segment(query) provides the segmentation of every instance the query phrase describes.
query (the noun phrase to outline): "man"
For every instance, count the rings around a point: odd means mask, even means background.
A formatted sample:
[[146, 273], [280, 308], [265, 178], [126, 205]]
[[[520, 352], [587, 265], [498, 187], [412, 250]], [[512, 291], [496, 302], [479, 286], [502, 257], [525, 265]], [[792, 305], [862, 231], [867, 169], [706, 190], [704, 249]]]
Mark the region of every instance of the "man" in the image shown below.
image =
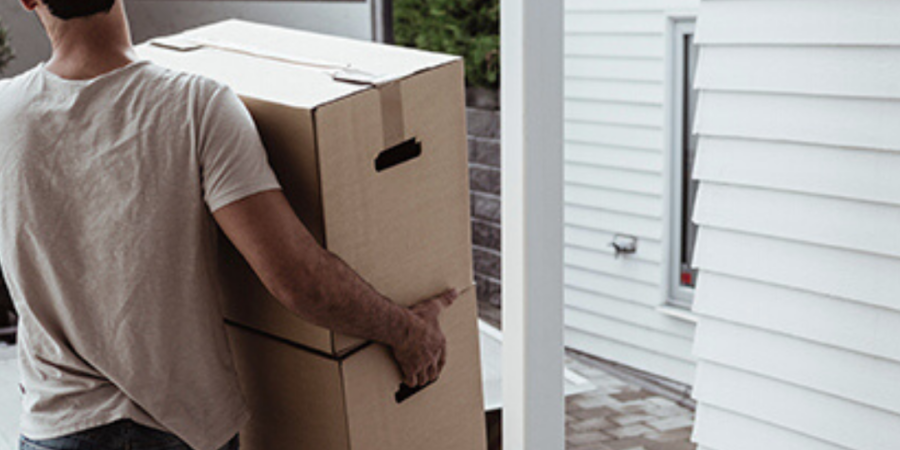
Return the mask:
[[231, 90], [208, 79], [167, 70], [135, 59], [122, 0], [20, 0], [25, 9], [35, 12], [53, 44], [53, 58], [24, 74], [0, 83], [0, 262], [20, 316], [20, 356], [24, 415], [21, 424], [23, 449], [101, 449], [152, 448], [212, 450], [237, 447], [236, 434], [248, 417], [231, 358], [218, 305], [220, 290], [215, 273], [215, 225], [219, 225], [273, 295], [295, 314], [337, 331], [390, 345], [408, 385], [423, 385], [436, 379], [444, 365], [445, 342], [436, 317], [457, 296], [453, 290], [405, 310], [383, 297], [334, 255], [319, 247], [291, 210], [271, 170], [249, 114]]

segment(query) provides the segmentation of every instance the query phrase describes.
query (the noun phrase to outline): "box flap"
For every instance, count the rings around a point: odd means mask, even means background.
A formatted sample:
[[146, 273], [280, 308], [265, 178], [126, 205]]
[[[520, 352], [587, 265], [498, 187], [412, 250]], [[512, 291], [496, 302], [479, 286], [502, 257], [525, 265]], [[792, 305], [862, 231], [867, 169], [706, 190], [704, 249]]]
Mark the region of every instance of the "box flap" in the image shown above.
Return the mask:
[[455, 61], [458, 57], [319, 34], [237, 20], [227, 20], [172, 36], [158, 38], [138, 47], [139, 55], [165, 66], [210, 77], [229, 84], [242, 95], [309, 109], [374, 86], [380, 86], [416, 73]]

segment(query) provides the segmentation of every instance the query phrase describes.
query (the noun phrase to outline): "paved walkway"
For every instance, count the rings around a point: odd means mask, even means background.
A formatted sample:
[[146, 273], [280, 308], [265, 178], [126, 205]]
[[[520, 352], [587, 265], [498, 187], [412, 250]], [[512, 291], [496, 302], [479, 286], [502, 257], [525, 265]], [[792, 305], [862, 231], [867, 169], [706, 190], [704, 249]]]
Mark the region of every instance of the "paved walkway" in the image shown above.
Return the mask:
[[[695, 450], [695, 445], [690, 442], [694, 413], [692, 409], [644, 388], [630, 377], [595, 359], [570, 351], [566, 354], [566, 367], [589, 380], [597, 387], [592, 391], [568, 397], [566, 401], [566, 432], [567, 450]], [[494, 306], [481, 304], [480, 313], [483, 320], [499, 327], [500, 311]]]
[[634, 384], [625, 381], [607, 372], [595, 360], [570, 352], [567, 356], [567, 366], [573, 371], [589, 379], [598, 388], [589, 392], [569, 397], [566, 402], [567, 424], [567, 450], [694, 450], [695, 446], [690, 441], [694, 415], [692, 410]]

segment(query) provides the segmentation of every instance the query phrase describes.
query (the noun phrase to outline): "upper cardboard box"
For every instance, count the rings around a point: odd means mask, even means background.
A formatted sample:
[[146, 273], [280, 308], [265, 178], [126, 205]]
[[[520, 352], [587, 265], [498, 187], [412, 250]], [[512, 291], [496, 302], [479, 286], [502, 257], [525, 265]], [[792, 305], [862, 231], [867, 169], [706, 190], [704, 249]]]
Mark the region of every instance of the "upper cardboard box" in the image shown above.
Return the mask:
[[[294, 211], [321, 245], [339, 256], [388, 299], [407, 306], [453, 286], [461, 291], [473, 284], [463, 63], [460, 58], [244, 22], [231, 20], [139, 45], [138, 55], [164, 67], [205, 76], [230, 85], [243, 100], [254, 119], [273, 168]], [[224, 312], [228, 321], [331, 355], [344, 355], [362, 344], [360, 340], [338, 335], [294, 316], [268, 293], [235, 249], [222, 238], [218, 257], [225, 289]]]
[[[178, 67], [182, 70], [215, 78], [227, 84], [243, 96], [299, 108], [310, 109], [367, 89], [404, 78], [416, 73], [456, 61], [458, 57], [319, 34], [236, 20], [228, 20], [170, 36], [153, 39], [139, 50], [140, 55], [161, 65]], [[235, 70], [245, 65], [252, 66], [255, 70]], [[265, 73], [265, 80], [260, 80], [260, 73]]]

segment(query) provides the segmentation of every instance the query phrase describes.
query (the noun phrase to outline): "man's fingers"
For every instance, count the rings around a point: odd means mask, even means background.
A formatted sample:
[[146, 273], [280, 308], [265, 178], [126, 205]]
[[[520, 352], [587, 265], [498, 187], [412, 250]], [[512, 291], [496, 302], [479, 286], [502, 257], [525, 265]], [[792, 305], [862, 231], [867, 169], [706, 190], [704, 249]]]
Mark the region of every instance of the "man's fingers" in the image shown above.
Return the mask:
[[429, 383], [433, 382], [437, 380], [439, 374], [439, 370], [437, 366], [437, 364], [434, 364], [429, 367], [427, 371], [427, 382]]
[[441, 373], [446, 365], [447, 359], [447, 351], [445, 348], [441, 353], [440, 358], [438, 364], [438, 369]]
[[417, 386], [416, 374], [409, 374], [405, 373], [403, 379], [404, 384], [408, 386], [413, 387]]
[[429, 374], [430, 368], [426, 368], [421, 371], [417, 377], [417, 385], [415, 385], [419, 387], [423, 387], [426, 385], [430, 382], [430, 376]]

